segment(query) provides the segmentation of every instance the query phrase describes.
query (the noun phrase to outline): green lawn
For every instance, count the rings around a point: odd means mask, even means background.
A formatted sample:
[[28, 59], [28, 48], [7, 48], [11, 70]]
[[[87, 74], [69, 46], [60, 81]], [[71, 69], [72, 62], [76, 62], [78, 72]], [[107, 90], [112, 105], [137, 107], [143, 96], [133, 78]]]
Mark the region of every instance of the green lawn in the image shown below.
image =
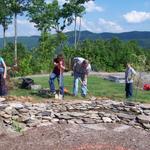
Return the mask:
[[[108, 81], [96, 76], [90, 76], [88, 80], [88, 88], [89, 92], [88, 97], [91, 97], [92, 95], [98, 97], [104, 97], [102, 96], [108, 97], [115, 100], [115, 99], [120, 100], [124, 100], [125, 98], [124, 84], [115, 83], [110, 81]], [[137, 94], [136, 98], [135, 96], [133, 97], [133, 101], [145, 102], [149, 103], [150, 101], [150, 91], [137, 90]], [[49, 88], [49, 86], [48, 81], [49, 77], [34, 77], [31, 79], [34, 79], [35, 83], [40, 84], [45, 88]], [[10, 95], [25, 96], [31, 95], [31, 91], [29, 90], [18, 89], [10, 91]], [[64, 83], [65, 83], [65, 87], [72, 93], [72, 86], [73, 78], [70, 76], [65, 76]], [[69, 96], [65, 96], [66, 99], [73, 99], [73, 97]], [[136, 92], [136, 89], [134, 89], [134, 96]], [[79, 98], [81, 98], [80, 93], [78, 97]], [[41, 97], [37, 97], [38, 99]], [[56, 84], [57, 86], [57, 83]], [[80, 92], [80, 89], [79, 90]]]

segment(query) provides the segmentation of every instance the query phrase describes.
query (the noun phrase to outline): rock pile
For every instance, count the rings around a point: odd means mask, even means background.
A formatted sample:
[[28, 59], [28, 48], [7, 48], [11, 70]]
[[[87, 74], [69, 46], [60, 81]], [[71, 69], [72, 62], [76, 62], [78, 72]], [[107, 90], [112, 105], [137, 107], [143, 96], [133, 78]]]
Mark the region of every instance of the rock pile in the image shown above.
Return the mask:
[[14, 130], [26, 130], [32, 127], [36, 127], [44, 125], [48, 125], [54, 123], [66, 123], [83, 124], [87, 124], [110, 123], [121, 123], [125, 124], [130, 125], [136, 128], [142, 128], [146, 130], [150, 131], [150, 104], [144, 104], [129, 102], [120, 102], [109, 100], [82, 101], [55, 101], [50, 101], [46, 103], [40, 103], [22, 102], [8, 101], [4, 98], [0, 98], [0, 120], [6, 128]]

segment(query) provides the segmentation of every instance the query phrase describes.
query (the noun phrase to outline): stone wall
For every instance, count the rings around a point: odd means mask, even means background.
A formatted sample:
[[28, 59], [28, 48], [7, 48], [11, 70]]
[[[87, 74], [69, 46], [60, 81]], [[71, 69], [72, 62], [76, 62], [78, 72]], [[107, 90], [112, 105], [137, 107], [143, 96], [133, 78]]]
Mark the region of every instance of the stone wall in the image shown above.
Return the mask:
[[87, 124], [110, 123], [119, 123], [126, 124], [132, 126], [136, 128], [142, 128], [146, 130], [150, 131], [150, 104], [144, 104], [129, 102], [120, 102], [109, 100], [82, 101], [49, 101], [46, 103], [34, 103], [28, 102], [8, 101], [4, 98], [0, 98], [0, 122], [3, 123], [3, 126], [8, 129], [15, 130], [19, 129], [23, 131], [28, 129], [32, 127], [36, 127], [40, 126], [47, 125], [54, 123], [64, 123], [83, 124]]

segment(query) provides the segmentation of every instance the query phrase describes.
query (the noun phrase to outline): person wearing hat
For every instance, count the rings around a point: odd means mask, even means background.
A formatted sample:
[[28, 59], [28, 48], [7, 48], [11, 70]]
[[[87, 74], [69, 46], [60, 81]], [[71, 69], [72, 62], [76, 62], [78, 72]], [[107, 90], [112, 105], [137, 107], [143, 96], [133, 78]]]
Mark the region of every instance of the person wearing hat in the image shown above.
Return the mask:
[[76, 96], [78, 95], [78, 83], [80, 80], [81, 84], [81, 96], [85, 97], [87, 94], [87, 80], [89, 73], [91, 70], [91, 66], [88, 60], [85, 59], [81, 57], [75, 57], [73, 61], [74, 61], [73, 70], [73, 74], [74, 78], [73, 83], [73, 95]]

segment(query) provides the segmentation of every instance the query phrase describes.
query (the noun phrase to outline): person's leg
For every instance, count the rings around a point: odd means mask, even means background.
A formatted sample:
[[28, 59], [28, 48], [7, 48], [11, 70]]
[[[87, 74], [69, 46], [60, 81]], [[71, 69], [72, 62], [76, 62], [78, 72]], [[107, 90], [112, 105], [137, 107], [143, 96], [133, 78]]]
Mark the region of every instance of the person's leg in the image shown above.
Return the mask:
[[58, 82], [60, 90], [59, 88], [60, 91], [60, 93], [64, 98], [64, 78], [62, 73], [59, 77], [58, 75]]
[[[87, 94], [87, 84], [82, 84], [81, 82], [81, 96], [85, 97]], [[83, 82], [83, 79], [80, 80]]]
[[126, 97], [127, 98], [129, 98], [129, 83], [126, 83], [125, 85]]
[[79, 77], [75, 75], [74, 75], [73, 88], [73, 95], [76, 96], [77, 96], [78, 92], [78, 82], [79, 78], [78, 80]]
[[132, 97], [133, 95], [133, 84], [131, 83], [129, 83], [129, 97]]
[[7, 89], [4, 77], [3, 78], [3, 73], [0, 73], [0, 96], [6, 96], [7, 94]]
[[54, 81], [56, 77], [56, 74], [55, 73], [51, 73], [50, 76], [49, 80], [50, 92], [55, 93], [55, 88]]
[[0, 72], [0, 96], [3, 96], [3, 91], [2, 93], [3, 86], [2, 82], [3, 82], [2, 78], [2, 74]]

